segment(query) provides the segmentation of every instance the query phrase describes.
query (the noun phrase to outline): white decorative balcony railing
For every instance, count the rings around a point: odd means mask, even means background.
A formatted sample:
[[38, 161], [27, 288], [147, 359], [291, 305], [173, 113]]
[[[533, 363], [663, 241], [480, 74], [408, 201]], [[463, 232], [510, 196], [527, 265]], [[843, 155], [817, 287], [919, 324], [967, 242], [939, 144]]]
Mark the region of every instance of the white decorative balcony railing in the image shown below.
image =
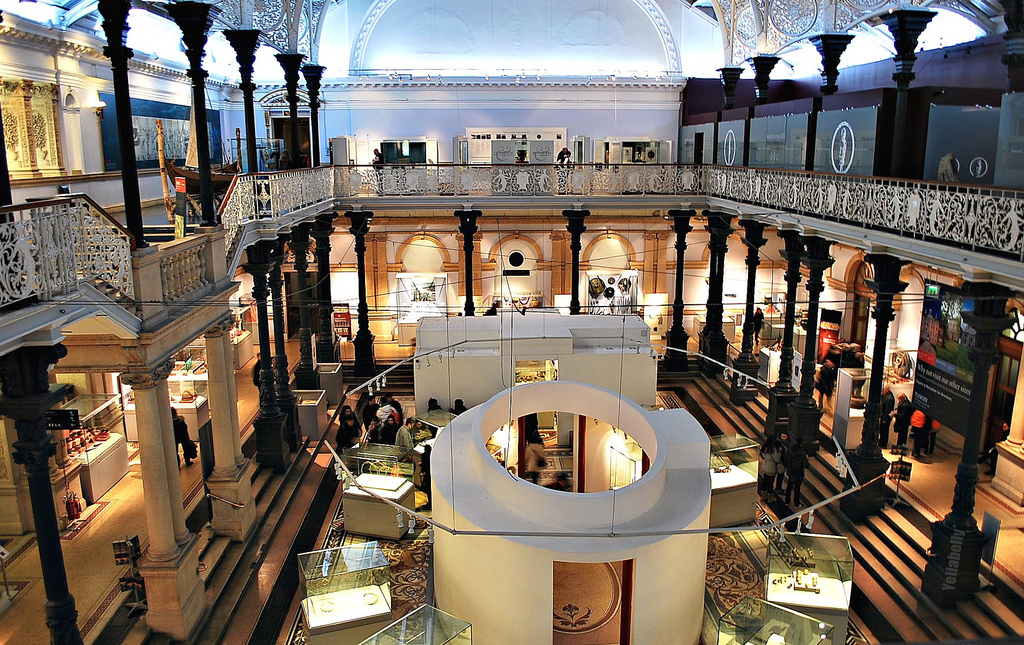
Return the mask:
[[131, 269], [132, 237], [86, 196], [76, 195], [55, 199], [0, 208], [0, 306], [32, 298], [47, 299], [75, 291], [81, 281], [99, 280], [131, 299], [134, 293]]
[[160, 270], [163, 298], [164, 302], [172, 302], [206, 287], [209, 283], [207, 275], [205, 239], [195, 239], [166, 249], [160, 260]]

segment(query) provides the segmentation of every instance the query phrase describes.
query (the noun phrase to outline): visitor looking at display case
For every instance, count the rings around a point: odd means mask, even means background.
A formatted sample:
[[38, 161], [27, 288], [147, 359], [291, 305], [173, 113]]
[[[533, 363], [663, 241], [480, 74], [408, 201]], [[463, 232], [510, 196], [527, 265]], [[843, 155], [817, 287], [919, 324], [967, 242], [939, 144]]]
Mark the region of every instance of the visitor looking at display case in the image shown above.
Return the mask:
[[834, 629], [831, 624], [795, 611], [781, 605], [750, 596], [746, 596], [722, 617], [719, 621], [718, 645], [828, 645], [835, 642], [832, 638]]

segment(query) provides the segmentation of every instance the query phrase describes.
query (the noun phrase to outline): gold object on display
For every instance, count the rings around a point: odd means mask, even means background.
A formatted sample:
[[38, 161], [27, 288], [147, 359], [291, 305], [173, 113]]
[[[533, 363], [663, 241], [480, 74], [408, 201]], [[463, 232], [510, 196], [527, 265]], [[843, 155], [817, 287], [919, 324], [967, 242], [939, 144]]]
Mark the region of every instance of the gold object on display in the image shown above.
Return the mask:
[[363, 595], [364, 604], [368, 605], [372, 605], [376, 604], [379, 600], [379, 596], [375, 593], [371, 592], [368, 592]]

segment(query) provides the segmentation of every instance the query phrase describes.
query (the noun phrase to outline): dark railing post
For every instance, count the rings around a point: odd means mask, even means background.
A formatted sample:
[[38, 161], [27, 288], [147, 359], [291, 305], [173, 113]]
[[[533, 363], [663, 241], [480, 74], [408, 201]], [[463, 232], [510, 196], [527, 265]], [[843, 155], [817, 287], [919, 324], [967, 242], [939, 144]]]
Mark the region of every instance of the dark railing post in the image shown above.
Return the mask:
[[[286, 349], [285, 314], [284, 310], [282, 265], [284, 260], [285, 235], [279, 238], [270, 259], [271, 263], [268, 280], [273, 308], [272, 313], [274, 332], [274, 353], [273, 364], [277, 404], [285, 418], [285, 438], [291, 452], [297, 452], [299, 443], [296, 413], [296, 400], [290, 386], [290, 377]], [[309, 429], [310, 433], [317, 429]]]
[[284, 472], [291, 460], [284, 432], [285, 416], [277, 405], [277, 400], [268, 315], [268, 277], [276, 250], [276, 241], [260, 240], [246, 249], [247, 260], [241, 267], [253, 277], [253, 296], [257, 309], [257, 322], [260, 358], [259, 385], [259, 414], [254, 424], [257, 446], [257, 462], [278, 472]]
[[906, 177], [908, 171], [904, 162], [905, 155], [904, 151], [908, 113], [909, 87], [915, 77], [913, 70], [917, 58], [915, 52], [920, 34], [924, 31], [929, 21], [936, 15], [935, 11], [914, 8], [882, 13], [879, 17], [889, 30], [893, 38], [896, 54], [893, 58], [897, 71], [892, 75], [897, 87], [893, 132], [890, 174], [897, 177]]
[[358, 321], [359, 327], [353, 341], [355, 357], [354, 374], [358, 377], [371, 377], [377, 374], [373, 346], [374, 338], [369, 328], [369, 310], [367, 298], [365, 262], [366, 243], [365, 238], [374, 213], [367, 211], [350, 211], [345, 213], [351, 224], [349, 231], [355, 238], [354, 248], [357, 258], [358, 286]]
[[463, 246], [465, 281], [465, 299], [464, 312], [466, 316], [475, 316], [474, 292], [474, 280], [473, 263], [475, 251], [474, 244], [474, 236], [478, 230], [477, 219], [483, 214], [478, 210], [459, 210], [454, 213], [460, 222], [458, 230], [463, 237]]
[[69, 590], [54, 501], [50, 467], [51, 459], [57, 452], [47, 425], [45, 414], [62, 398], [62, 391], [51, 391], [47, 375], [50, 367], [67, 354], [67, 349], [59, 344], [54, 346], [22, 347], [0, 358], [3, 397], [0, 401], [0, 413], [14, 421], [17, 437], [13, 444], [14, 462], [24, 465], [35, 527], [36, 540], [46, 599], [44, 610], [51, 643], [62, 645], [78, 645], [83, 643], [77, 624], [77, 612], [74, 598]]
[[[110, 59], [119, 143], [121, 179], [127, 228], [135, 238], [136, 249], [148, 246], [145, 240], [137, 165], [134, 142], [134, 130], [128, 74], [128, 60], [133, 57], [133, 50], [125, 45], [128, 27], [127, 18], [131, 4], [129, 0], [99, 0], [98, 9], [103, 19], [103, 27], [107, 43], [103, 50], [104, 55]], [[5, 167], [4, 177], [8, 177]]]
[[769, 100], [769, 88], [770, 74], [780, 59], [779, 57], [767, 55], [758, 55], [750, 59], [755, 73], [755, 83], [756, 105], [762, 105], [767, 104]]
[[735, 99], [736, 89], [743, 70], [742, 66], [726, 66], [719, 69], [723, 88], [723, 101], [722, 110], [734, 109], [735, 105]]
[[289, 129], [291, 141], [290, 145], [292, 149], [290, 152], [292, 168], [299, 168], [299, 149], [298, 98], [298, 85], [300, 69], [305, 56], [299, 53], [282, 53], [275, 56], [279, 62], [284, 72], [286, 90], [289, 107]]
[[774, 435], [787, 428], [789, 405], [795, 398], [798, 390], [793, 386], [794, 348], [793, 341], [798, 288], [801, 277], [800, 269], [804, 251], [802, 234], [795, 230], [783, 230], [777, 234], [784, 239], [785, 246], [781, 254], [787, 262], [787, 270], [785, 276], [787, 285], [783, 335], [778, 380], [769, 390], [769, 408], [765, 423], [765, 434]]
[[294, 256], [293, 263], [298, 282], [298, 291], [297, 296], [299, 311], [299, 319], [300, 357], [295, 374], [297, 388], [301, 390], [320, 389], [319, 374], [314, 366], [309, 313], [310, 301], [308, 293], [308, 252], [310, 243], [309, 234], [313, 223], [305, 222], [292, 228], [289, 240], [289, 246]]
[[840, 33], [823, 33], [810, 38], [810, 42], [815, 46], [821, 57], [823, 68], [821, 74], [822, 81], [821, 90], [822, 95], [830, 95], [836, 93], [838, 89], [837, 81], [839, 74], [838, 65], [845, 50], [854, 37], [852, 34]]
[[957, 600], [972, 596], [978, 591], [981, 568], [981, 552], [989, 539], [980, 532], [974, 515], [975, 495], [979, 475], [978, 458], [985, 428], [990, 375], [998, 356], [997, 345], [1000, 334], [1012, 321], [1005, 313], [1007, 293], [1003, 288], [990, 284], [968, 284], [965, 290], [974, 300], [974, 311], [962, 313], [962, 320], [974, 333], [961, 335], [961, 342], [968, 345], [973, 371], [968, 417], [960, 462], [957, 469], [951, 511], [940, 521], [932, 523], [932, 543], [922, 582], [922, 591], [941, 608], [955, 607]]
[[808, 294], [808, 303], [805, 325], [806, 332], [799, 394], [789, 408], [789, 433], [792, 438], [802, 437], [804, 447], [810, 453], [816, 453], [818, 449], [818, 434], [821, 416], [821, 412], [814, 399], [815, 369], [817, 349], [818, 318], [821, 293], [824, 289], [823, 272], [833, 265], [834, 259], [829, 255], [832, 242], [817, 236], [806, 236], [804, 240], [806, 251], [805, 264], [809, 270], [809, 277], [806, 286]]
[[316, 357], [318, 363], [338, 363], [338, 345], [335, 341], [333, 322], [333, 304], [330, 255], [331, 251], [331, 237], [334, 231], [333, 222], [337, 215], [332, 211], [317, 214], [311, 234], [315, 241], [314, 254], [317, 262], [318, 284], [317, 292], [318, 306], [318, 324], [316, 343]]
[[590, 214], [590, 210], [571, 209], [562, 211], [563, 216], [567, 219], [567, 229], [570, 234], [570, 248], [572, 255], [570, 315], [578, 315], [581, 311], [581, 306], [579, 289], [580, 277], [580, 256], [582, 248], [581, 240], [582, 234], [586, 231], [585, 220]]
[[[862, 484], [873, 480], [888, 469], [889, 463], [883, 456], [878, 443], [882, 388], [889, 327], [895, 316], [894, 299], [908, 284], [900, 280], [900, 272], [907, 261], [884, 254], [868, 254], [864, 259], [872, 266], [874, 277], [866, 283], [877, 294], [873, 316], [875, 320], [875, 335], [872, 356], [872, 366], [860, 445], [855, 450], [847, 453], [851, 471]], [[840, 500], [840, 509], [851, 521], [858, 521], [878, 512], [884, 507], [884, 480], [879, 480]]]
[[256, 86], [252, 79], [256, 52], [259, 46], [260, 31], [255, 29], [245, 30], [226, 30], [222, 32], [235, 51], [240, 70], [240, 88], [243, 94], [247, 164], [249, 173], [259, 172], [255, 118], [254, 97]]
[[[764, 234], [767, 224], [753, 219], [741, 219], [740, 224], [744, 230], [743, 241], [747, 248], [745, 262], [747, 270], [746, 301], [740, 354], [733, 362], [733, 367], [739, 372], [747, 376], [756, 377], [759, 369], [759, 358], [753, 353], [757, 332], [754, 321], [757, 270], [760, 263], [760, 250], [768, 241]], [[730, 400], [737, 404], [756, 398], [757, 389], [748, 385], [744, 379], [734, 377], [730, 393]]]
[[208, 32], [219, 9], [209, 4], [187, 0], [167, 5], [167, 11], [182, 32], [182, 40], [185, 45], [185, 54], [189, 61], [189, 69], [187, 73], [191, 80], [192, 94], [192, 108], [195, 118], [195, 130], [200, 188], [200, 202], [203, 226], [216, 226], [218, 222], [213, 196], [210, 151], [209, 131], [206, 102], [205, 80], [208, 75], [202, 66]]
[[301, 70], [306, 82], [309, 100], [311, 131], [311, 163], [313, 167], [319, 166], [321, 162], [321, 151], [319, 121], [320, 95], [322, 76], [326, 68], [318, 65], [303, 65]]
[[673, 372], [684, 372], [689, 370], [689, 363], [688, 356], [685, 352], [688, 348], [689, 337], [683, 324], [684, 308], [684, 258], [687, 245], [686, 236], [693, 228], [690, 222], [692, 217], [696, 216], [696, 210], [687, 210], [670, 209], [667, 215], [672, 218], [672, 227], [676, 235], [675, 243], [676, 257], [675, 279], [672, 324], [669, 330], [667, 346], [675, 351], [666, 351], [666, 370]]
[[709, 246], [710, 254], [710, 265], [705, 325], [702, 334], [703, 351], [710, 360], [701, 360], [701, 372], [706, 376], [712, 376], [722, 373], [724, 369], [721, 364], [727, 363], [729, 339], [725, 335], [723, 329], [723, 316], [724, 312], [723, 299], [725, 259], [728, 249], [728, 238], [733, 229], [731, 225], [732, 215], [710, 211], [704, 211], [707, 218], [707, 228], [710, 234]]

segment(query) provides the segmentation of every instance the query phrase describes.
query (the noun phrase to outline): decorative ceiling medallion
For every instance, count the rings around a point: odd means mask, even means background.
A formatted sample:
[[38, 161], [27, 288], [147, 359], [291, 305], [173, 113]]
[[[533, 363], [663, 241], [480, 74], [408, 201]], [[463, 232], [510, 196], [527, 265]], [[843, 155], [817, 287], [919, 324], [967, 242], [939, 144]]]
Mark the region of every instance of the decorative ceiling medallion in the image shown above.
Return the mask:
[[769, 19], [778, 31], [790, 37], [797, 37], [803, 35], [813, 27], [818, 17], [818, 3], [810, 0], [771, 0], [768, 6]]
[[751, 48], [756, 47], [757, 41], [757, 32], [752, 7], [747, 3], [739, 13], [736, 20], [736, 34], [741, 43], [747, 47]]
[[876, 9], [888, 3], [888, 0], [845, 0], [845, 3], [858, 10], [863, 11], [868, 11]]

